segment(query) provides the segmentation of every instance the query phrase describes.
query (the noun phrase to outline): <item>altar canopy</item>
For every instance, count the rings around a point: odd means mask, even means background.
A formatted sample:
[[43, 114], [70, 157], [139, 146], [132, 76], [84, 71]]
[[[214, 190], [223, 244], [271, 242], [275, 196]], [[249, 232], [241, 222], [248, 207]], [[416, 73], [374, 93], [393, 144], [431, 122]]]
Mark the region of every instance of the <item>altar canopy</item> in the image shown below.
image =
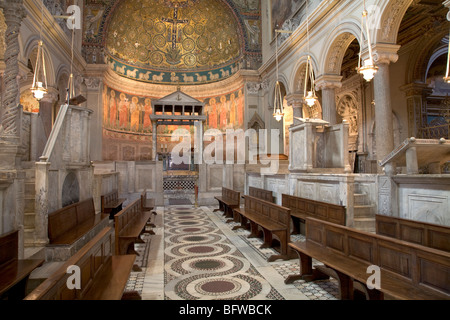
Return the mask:
[[155, 162], [157, 159], [157, 127], [161, 125], [176, 126], [197, 126], [197, 137], [195, 137], [195, 142], [198, 143], [194, 151], [200, 155], [203, 149], [203, 125], [206, 121], [207, 117], [204, 114], [204, 110], [205, 104], [194, 98], [184, 93], [178, 87], [177, 91], [159, 100], [152, 102], [153, 111], [153, 115], [150, 116], [153, 127], [153, 155]]

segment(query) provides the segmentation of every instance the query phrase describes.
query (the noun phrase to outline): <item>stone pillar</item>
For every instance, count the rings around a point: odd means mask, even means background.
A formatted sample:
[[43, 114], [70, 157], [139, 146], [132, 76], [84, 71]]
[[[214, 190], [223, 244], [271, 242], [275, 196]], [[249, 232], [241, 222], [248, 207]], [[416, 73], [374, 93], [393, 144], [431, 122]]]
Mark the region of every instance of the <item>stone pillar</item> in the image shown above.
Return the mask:
[[[389, 68], [391, 61], [395, 63], [398, 59], [397, 51], [401, 47], [397, 45], [377, 45], [374, 51], [375, 62], [379, 69], [374, 79], [375, 114], [376, 128], [377, 160], [382, 161], [390, 153], [394, 150], [393, 116], [391, 103], [390, 76]], [[395, 175], [396, 167], [395, 163], [390, 163], [385, 166], [385, 173], [390, 176]], [[381, 167], [379, 167], [380, 173], [381, 171]]]
[[0, 135], [2, 139], [18, 144], [20, 135], [18, 121], [18, 115], [20, 111], [18, 107], [20, 94], [17, 78], [19, 74], [19, 70], [18, 57], [20, 48], [18, 38], [22, 20], [26, 17], [26, 12], [23, 4], [23, 0], [1, 0], [0, 6], [3, 10], [4, 19], [7, 26], [5, 34], [5, 42], [6, 48], [4, 56], [5, 65], [4, 82], [4, 96], [2, 108], [2, 115], [0, 131]]
[[39, 103], [39, 112], [42, 122], [44, 126], [44, 130], [47, 138], [48, 138], [52, 130], [53, 122], [53, 109], [55, 104], [58, 100], [58, 90], [50, 87], [47, 92]]
[[91, 116], [90, 131], [90, 159], [94, 161], [101, 161], [103, 158], [102, 152], [103, 148], [103, 136], [102, 132], [103, 122], [103, 114], [104, 110], [103, 105], [104, 104], [102, 91], [103, 89], [103, 78], [96, 76], [89, 76], [84, 79], [87, 91], [86, 97], [87, 101], [87, 107], [94, 111]]
[[401, 90], [405, 92], [407, 100], [408, 124], [408, 136], [411, 137], [423, 138], [420, 132], [420, 129], [425, 127], [427, 123], [426, 114], [426, 106], [425, 102], [426, 96], [432, 93], [432, 89], [428, 85], [424, 83], [412, 83], [401, 87]]
[[156, 122], [153, 122], [152, 139], [152, 153], [153, 161], [157, 161], [157, 126]]
[[300, 93], [295, 93], [287, 96], [286, 95], [287, 104], [293, 108], [293, 112], [294, 120], [293, 124], [296, 125], [302, 123], [298, 120], [295, 119], [298, 118], [303, 118], [304, 94]]
[[324, 75], [316, 80], [316, 87], [318, 90], [322, 90], [322, 100], [323, 120], [324, 120], [330, 123], [331, 126], [337, 124], [337, 115], [336, 98], [336, 94], [335, 90], [342, 87], [342, 76], [334, 75]]

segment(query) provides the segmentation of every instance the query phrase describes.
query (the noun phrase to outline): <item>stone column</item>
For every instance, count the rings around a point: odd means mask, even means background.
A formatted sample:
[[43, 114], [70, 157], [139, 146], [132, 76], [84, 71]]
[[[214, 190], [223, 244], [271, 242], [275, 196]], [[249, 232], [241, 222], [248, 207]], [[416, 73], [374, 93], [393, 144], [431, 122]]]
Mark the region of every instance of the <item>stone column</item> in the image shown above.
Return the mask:
[[[376, 128], [377, 160], [382, 161], [387, 155], [393, 151], [394, 147], [393, 116], [391, 102], [390, 79], [390, 74], [389, 69], [391, 61], [395, 63], [398, 59], [397, 51], [401, 47], [397, 45], [377, 45], [374, 50], [374, 60], [379, 69], [374, 79], [375, 114]], [[390, 163], [385, 166], [385, 173], [390, 176], [395, 175], [396, 167], [395, 163]], [[380, 173], [381, 171], [381, 167], [379, 167]]]
[[428, 85], [424, 83], [412, 83], [401, 87], [401, 90], [405, 92], [407, 101], [408, 123], [408, 137], [425, 138], [420, 135], [420, 129], [426, 126], [426, 106], [425, 102], [426, 96], [432, 93], [432, 89]]
[[90, 159], [94, 161], [99, 161], [103, 159], [103, 136], [102, 132], [103, 124], [103, 114], [104, 110], [103, 106], [104, 104], [102, 92], [103, 88], [103, 78], [96, 76], [89, 76], [84, 79], [87, 91], [86, 97], [87, 101], [87, 107], [94, 111], [91, 116], [90, 131], [90, 149], [89, 151], [90, 155]]
[[2, 115], [0, 131], [0, 135], [2, 139], [18, 144], [20, 135], [18, 121], [19, 107], [18, 109], [20, 93], [17, 78], [19, 74], [19, 70], [18, 57], [20, 48], [18, 39], [21, 23], [26, 15], [25, 9], [23, 4], [23, 0], [0, 0], [0, 6], [3, 10], [4, 19], [7, 26], [5, 34], [5, 42], [6, 48], [4, 56], [5, 65], [4, 82], [4, 96], [2, 108]]
[[300, 93], [295, 93], [287, 96], [286, 95], [287, 104], [293, 108], [293, 112], [294, 120], [293, 124], [295, 125], [301, 123], [300, 121], [295, 119], [296, 118], [303, 118], [304, 94]]
[[324, 120], [330, 123], [331, 126], [337, 124], [336, 96], [335, 90], [342, 87], [342, 76], [336, 75], [324, 75], [316, 80], [316, 87], [318, 90], [322, 90], [322, 100], [323, 120]]
[[156, 122], [153, 122], [152, 139], [152, 153], [153, 161], [157, 161], [157, 126]]
[[55, 104], [58, 100], [58, 90], [54, 88], [49, 87], [47, 92], [39, 103], [39, 112], [44, 128], [47, 139], [52, 131], [53, 121], [53, 109]]

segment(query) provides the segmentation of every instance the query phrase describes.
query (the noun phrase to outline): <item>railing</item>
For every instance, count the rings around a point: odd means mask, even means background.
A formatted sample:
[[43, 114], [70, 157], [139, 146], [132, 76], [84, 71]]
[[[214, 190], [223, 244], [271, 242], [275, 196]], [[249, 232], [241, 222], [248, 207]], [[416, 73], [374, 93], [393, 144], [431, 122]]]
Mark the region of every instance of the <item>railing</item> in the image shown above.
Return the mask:
[[420, 139], [440, 139], [442, 138], [449, 139], [450, 128], [450, 124], [446, 124], [444, 125], [432, 126], [420, 129], [419, 130], [419, 135], [418, 133]]

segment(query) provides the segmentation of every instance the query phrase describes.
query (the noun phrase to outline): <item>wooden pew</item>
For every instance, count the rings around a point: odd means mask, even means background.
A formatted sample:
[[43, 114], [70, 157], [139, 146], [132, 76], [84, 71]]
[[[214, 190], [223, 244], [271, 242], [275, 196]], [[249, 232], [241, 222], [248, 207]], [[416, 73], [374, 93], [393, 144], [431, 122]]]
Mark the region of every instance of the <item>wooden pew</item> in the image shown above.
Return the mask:
[[54, 246], [63, 245], [71, 245], [81, 238], [107, 218], [107, 216], [102, 214], [96, 215], [93, 198], [81, 202], [73, 204], [49, 214], [48, 219], [48, 230], [49, 244]]
[[432, 248], [445, 251], [450, 252], [450, 227], [422, 222], [403, 219], [399, 218], [380, 215], [376, 215], [376, 233], [382, 235], [418, 244]]
[[[64, 264], [58, 271], [53, 274], [27, 296], [24, 300], [121, 300], [136, 257], [134, 255], [112, 256], [114, 237], [112, 227], [108, 227], [103, 230]], [[68, 268], [72, 266], [79, 266], [81, 274], [81, 289], [70, 290], [67, 285], [68, 279], [74, 273], [67, 273]], [[69, 284], [74, 282], [69, 279]]]
[[253, 187], [249, 187], [249, 196], [269, 202], [274, 203], [275, 197], [274, 199], [273, 193], [274, 192], [258, 188]]
[[250, 225], [250, 233], [249, 238], [254, 238], [259, 236], [259, 227], [261, 227], [263, 231], [264, 243], [261, 248], [272, 247], [274, 236], [280, 243], [279, 254], [270, 256], [267, 261], [272, 262], [279, 259], [287, 260], [291, 259], [292, 255], [288, 245], [290, 241], [290, 209], [284, 208], [275, 204], [249, 196], [244, 196], [245, 207], [233, 209], [235, 213], [240, 215], [241, 224], [245, 225], [248, 221]]
[[346, 208], [343, 206], [321, 202], [284, 194], [282, 196], [282, 206], [291, 209], [291, 215], [293, 223], [293, 230], [292, 234], [300, 234], [300, 221], [304, 222], [307, 217], [312, 217], [340, 225], [346, 225]]
[[[355, 289], [364, 293], [367, 299], [382, 299], [386, 296], [394, 299], [415, 300], [427, 300], [450, 299], [450, 253], [383, 236], [365, 232], [316, 219], [306, 217], [306, 241], [292, 243], [288, 245], [299, 254], [301, 275], [288, 277], [285, 282], [290, 283], [299, 279], [310, 281], [318, 279], [323, 279], [325, 275], [338, 279], [340, 286], [340, 299], [353, 299]], [[380, 290], [369, 290], [366, 285], [369, 278], [372, 274], [368, 273], [368, 266], [379, 266], [381, 274]], [[312, 267], [312, 259], [322, 262], [325, 266]]]
[[44, 262], [44, 260], [34, 259], [18, 259], [19, 248], [18, 247], [19, 231], [17, 230], [1, 235], [0, 238], [0, 300], [22, 300], [26, 294], [28, 279], [33, 270], [41, 266]]
[[[153, 217], [154, 216], [155, 216], [158, 214], [154, 211], [155, 203], [154, 199], [147, 199], [147, 193], [146, 188], [141, 194], [141, 210], [142, 212], [151, 211]], [[154, 223], [150, 220], [152, 220], [152, 217], [151, 217], [148, 222], [147, 225], [152, 228], [154, 228], [156, 227]], [[152, 235], [156, 234], [152, 231], [150, 231], [148, 232]]]
[[214, 197], [219, 203], [219, 209], [214, 210], [214, 212], [221, 211], [223, 211], [225, 216], [229, 218], [233, 218], [233, 210], [240, 207], [240, 192], [235, 191], [227, 188], [222, 188], [222, 196], [218, 196]]
[[121, 199], [120, 200], [119, 195], [117, 190], [116, 190], [104, 195], [101, 196], [101, 209], [102, 213], [107, 214], [108, 214], [111, 220], [115, 219], [114, 218], [114, 215], [122, 210], [123, 204], [126, 200], [127, 199]]
[[[141, 199], [137, 199], [119, 213], [115, 215], [115, 251], [116, 255], [120, 255], [133, 254], [138, 255], [134, 248], [134, 244], [142, 242], [140, 236], [145, 233], [149, 233], [146, 228], [148, 222], [151, 217], [152, 213], [148, 211], [142, 212]], [[134, 268], [135, 271], [140, 271], [139, 267], [135, 265]]]

